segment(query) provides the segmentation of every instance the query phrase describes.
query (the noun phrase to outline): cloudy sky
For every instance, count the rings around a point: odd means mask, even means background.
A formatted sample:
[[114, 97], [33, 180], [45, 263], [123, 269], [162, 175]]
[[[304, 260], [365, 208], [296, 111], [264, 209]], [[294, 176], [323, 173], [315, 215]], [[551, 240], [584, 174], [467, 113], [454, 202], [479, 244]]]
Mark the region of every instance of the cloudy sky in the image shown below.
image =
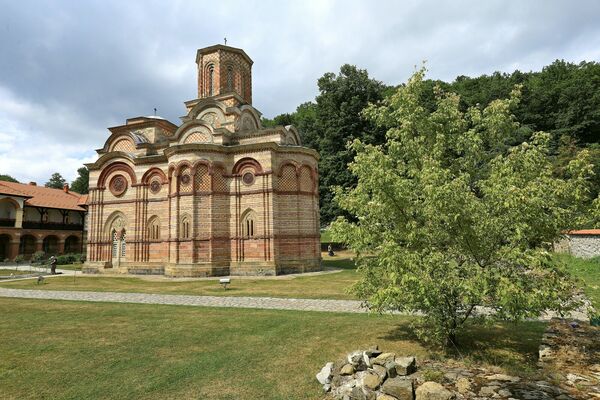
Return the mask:
[[184, 112], [183, 101], [195, 98], [195, 49], [223, 42], [225, 36], [231, 46], [243, 48], [253, 60], [253, 104], [268, 117], [294, 110], [298, 104], [314, 99], [317, 93], [316, 80], [326, 72], [337, 72], [342, 64], [351, 63], [368, 70], [371, 76], [390, 84], [402, 83], [423, 60], [427, 61], [430, 77], [452, 81], [458, 74], [474, 76], [495, 71], [538, 70], [556, 59], [600, 61], [600, 1], [491, 1], [324, 1], [199, 1], [96, 1], [80, 0], [58, 1], [0, 0], [0, 173], [9, 174], [23, 182], [33, 180], [43, 184], [55, 170], [71, 181], [82, 163], [93, 161], [108, 135], [107, 127], [121, 124], [129, 117], [152, 114], [155, 106], [160, 115], [176, 123]]

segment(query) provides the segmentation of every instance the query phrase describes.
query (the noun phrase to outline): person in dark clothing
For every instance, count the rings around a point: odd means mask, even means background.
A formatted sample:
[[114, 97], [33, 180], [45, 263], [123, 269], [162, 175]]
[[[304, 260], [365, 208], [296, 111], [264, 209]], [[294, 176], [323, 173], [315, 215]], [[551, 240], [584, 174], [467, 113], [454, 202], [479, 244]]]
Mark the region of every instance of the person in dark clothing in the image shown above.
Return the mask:
[[49, 260], [51, 268], [51, 273], [52, 275], [56, 274], [56, 271], [57, 259], [54, 255], [52, 256], [51, 256]]

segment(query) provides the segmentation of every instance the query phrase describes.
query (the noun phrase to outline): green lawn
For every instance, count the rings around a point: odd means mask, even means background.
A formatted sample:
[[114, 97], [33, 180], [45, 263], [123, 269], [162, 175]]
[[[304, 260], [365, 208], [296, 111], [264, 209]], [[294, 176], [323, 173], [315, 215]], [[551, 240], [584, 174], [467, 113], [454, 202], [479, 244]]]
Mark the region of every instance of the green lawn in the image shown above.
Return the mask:
[[82, 267], [82, 264], [80, 263], [77, 263], [73, 264], [65, 264], [57, 265], [57, 269], [73, 270], [80, 271], [81, 271]]
[[0, 282], [0, 286], [5, 287], [25, 289], [69, 290], [128, 292], [175, 294], [210, 295], [225, 296], [244, 296], [302, 298], [348, 299], [355, 298], [346, 291], [359, 278], [353, 263], [349, 258], [348, 252], [334, 257], [324, 256], [323, 267], [343, 269], [340, 272], [315, 276], [296, 277], [289, 279], [238, 279], [232, 278], [232, 282], [228, 289], [224, 290], [219, 284], [217, 279], [212, 280], [178, 281], [149, 279], [144, 277], [94, 276], [77, 275], [75, 279], [69, 274], [62, 277], [56, 277], [46, 280], [44, 285], [38, 285], [36, 281], [30, 280], [11, 282]]
[[38, 273], [38, 271], [29, 271], [10, 269], [0, 269], [0, 276], [10, 276], [11, 274], [14, 275], [24, 275], [34, 273]]
[[557, 255], [557, 257], [566, 263], [567, 267], [570, 273], [581, 280], [585, 293], [592, 302], [597, 310], [600, 312], [600, 257], [596, 257], [591, 259], [583, 259], [564, 254]]
[[[336, 359], [351, 350], [375, 344], [386, 350], [422, 358], [429, 352], [415, 340], [408, 326], [409, 317], [239, 309], [220, 309], [193, 307], [70, 302], [0, 298], [0, 337], [11, 340], [0, 340], [0, 389], [3, 399], [254, 399], [268, 400], [319, 399], [323, 396], [314, 375], [325, 362]], [[517, 325], [503, 325], [468, 332], [463, 338], [464, 347], [461, 351], [467, 360], [497, 363], [514, 374], [516, 369], [535, 368], [535, 356], [544, 325], [531, 322]]]

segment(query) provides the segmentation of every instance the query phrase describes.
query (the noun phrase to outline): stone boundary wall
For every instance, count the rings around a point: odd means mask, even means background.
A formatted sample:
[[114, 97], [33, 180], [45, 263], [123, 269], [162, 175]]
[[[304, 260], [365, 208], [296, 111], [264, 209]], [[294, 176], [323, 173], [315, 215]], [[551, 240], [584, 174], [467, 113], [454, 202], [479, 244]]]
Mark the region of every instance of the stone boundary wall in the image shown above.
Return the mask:
[[567, 235], [561, 240], [555, 244], [554, 248], [557, 252], [570, 254], [576, 257], [585, 258], [590, 258], [600, 256], [600, 235], [590, 235], [578, 234], [576, 235]]

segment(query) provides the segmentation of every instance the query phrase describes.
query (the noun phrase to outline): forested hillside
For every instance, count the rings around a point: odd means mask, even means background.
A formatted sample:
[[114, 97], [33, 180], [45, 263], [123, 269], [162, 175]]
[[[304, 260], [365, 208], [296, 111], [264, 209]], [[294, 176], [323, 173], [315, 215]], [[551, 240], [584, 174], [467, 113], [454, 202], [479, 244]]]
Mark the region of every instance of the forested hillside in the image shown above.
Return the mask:
[[[491, 101], [500, 98], [506, 98], [516, 85], [521, 85], [522, 99], [514, 113], [522, 128], [507, 140], [507, 144], [516, 144], [528, 140], [532, 132], [543, 131], [550, 133], [552, 138], [553, 160], [556, 174], [563, 175], [565, 166], [582, 148], [588, 148], [592, 154], [597, 173], [594, 187], [597, 194], [600, 189], [600, 62], [570, 63], [558, 60], [538, 72], [497, 73], [475, 77], [458, 76], [453, 82], [427, 81], [422, 96], [434, 108], [434, 88], [438, 87], [445, 91], [459, 94], [464, 108], [477, 105], [482, 108]], [[333, 200], [332, 186], [350, 187], [354, 185], [354, 179], [345, 166], [354, 158], [352, 152], [344, 145], [355, 137], [369, 143], [378, 144], [383, 142], [386, 132], [366, 120], [361, 113], [368, 103], [380, 102], [395, 89], [369, 76], [367, 71], [350, 65], [343, 65], [338, 74], [327, 73], [317, 81], [319, 93], [314, 102], [303, 103], [293, 112], [262, 121], [268, 126], [294, 124], [301, 132], [304, 144], [319, 151], [321, 158], [319, 167], [320, 171], [321, 223], [325, 226], [341, 212]]]

